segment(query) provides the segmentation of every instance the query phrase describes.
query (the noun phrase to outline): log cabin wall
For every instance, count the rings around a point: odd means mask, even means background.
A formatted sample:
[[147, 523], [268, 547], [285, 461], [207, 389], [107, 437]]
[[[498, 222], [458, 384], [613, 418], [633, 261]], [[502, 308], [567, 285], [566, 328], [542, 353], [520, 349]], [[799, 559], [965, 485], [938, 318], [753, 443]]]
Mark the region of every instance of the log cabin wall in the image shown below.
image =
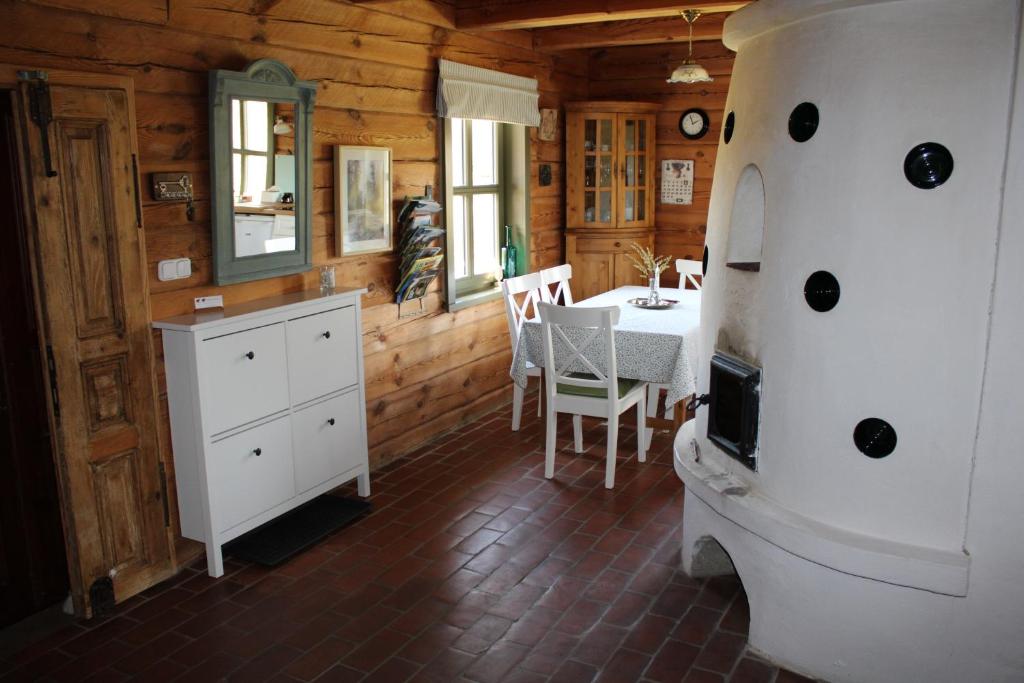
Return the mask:
[[[220, 293], [228, 304], [318, 286], [317, 271], [217, 288], [212, 283], [207, 80], [209, 69], [240, 70], [254, 59], [268, 57], [287, 63], [300, 78], [320, 82], [314, 114], [313, 223], [314, 265], [336, 264], [338, 285], [366, 287], [364, 326], [367, 406], [371, 467], [377, 467], [510, 398], [510, 348], [503, 304], [498, 301], [449, 314], [444, 311], [440, 290], [430, 292], [425, 317], [399, 320], [393, 300], [397, 261], [392, 253], [344, 258], [335, 257], [332, 146], [338, 144], [373, 145], [392, 147], [395, 203], [441, 181], [435, 100], [436, 60], [441, 57], [539, 79], [541, 107], [558, 108], [563, 100], [586, 98], [586, 53], [551, 56], [535, 52], [530, 35], [522, 31], [470, 34], [453, 29], [453, 7], [443, 2], [420, 0], [356, 3], [333, 0], [0, 0], [0, 61], [27, 66], [121, 73], [134, 78], [151, 310], [154, 319], [192, 311], [194, 297]], [[541, 143], [532, 129], [531, 254], [535, 269], [563, 262], [562, 138]], [[151, 202], [147, 188], [150, 172], [189, 171], [195, 176], [196, 220], [188, 222], [184, 204]], [[173, 466], [159, 335], [154, 335], [161, 400], [161, 450], [169, 468]], [[159, 259], [190, 256], [194, 274], [188, 279], [160, 283], [155, 274]], [[552, 164], [554, 183], [543, 188], [535, 181], [540, 162]]]
[[[620, 99], [658, 102], [662, 105], [657, 121], [657, 157], [656, 254], [699, 260], [702, 256], [712, 181], [734, 54], [718, 40], [694, 42], [694, 57], [714, 78], [714, 82], [689, 85], [665, 83], [672, 70], [687, 58], [686, 43], [591, 49], [588, 67], [591, 99]], [[661, 163], [663, 159], [691, 159], [695, 161], [693, 203], [689, 207], [660, 204]], [[691, 107], [701, 107], [709, 113], [711, 130], [701, 139], [693, 142], [682, 136], [678, 128], [680, 114]], [[678, 280], [673, 266], [665, 275], [663, 281], [673, 287]]]

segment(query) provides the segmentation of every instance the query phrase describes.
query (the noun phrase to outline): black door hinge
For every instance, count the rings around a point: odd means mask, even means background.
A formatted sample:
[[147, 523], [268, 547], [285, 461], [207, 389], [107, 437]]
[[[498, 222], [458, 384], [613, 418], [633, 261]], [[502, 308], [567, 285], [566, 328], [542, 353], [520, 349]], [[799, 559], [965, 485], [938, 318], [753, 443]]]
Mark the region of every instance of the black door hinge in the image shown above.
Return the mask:
[[166, 528], [170, 527], [170, 514], [168, 498], [168, 490], [165, 466], [163, 462], [159, 462], [158, 465], [159, 469], [161, 492], [161, 498], [163, 506], [164, 524]]
[[137, 228], [142, 229], [142, 210], [140, 190], [139, 174], [137, 158], [136, 154], [132, 154], [132, 170], [134, 186], [136, 217]]
[[61, 419], [61, 411], [59, 393], [57, 379], [57, 369], [51, 345], [46, 344], [46, 358], [54, 419], [59, 426]]
[[50, 91], [47, 81], [49, 75], [44, 71], [22, 71], [18, 73], [19, 79], [28, 83], [28, 89], [30, 118], [38, 127], [40, 132], [45, 175], [53, 178], [59, 174], [53, 169], [52, 156], [49, 138], [49, 126], [53, 119]]

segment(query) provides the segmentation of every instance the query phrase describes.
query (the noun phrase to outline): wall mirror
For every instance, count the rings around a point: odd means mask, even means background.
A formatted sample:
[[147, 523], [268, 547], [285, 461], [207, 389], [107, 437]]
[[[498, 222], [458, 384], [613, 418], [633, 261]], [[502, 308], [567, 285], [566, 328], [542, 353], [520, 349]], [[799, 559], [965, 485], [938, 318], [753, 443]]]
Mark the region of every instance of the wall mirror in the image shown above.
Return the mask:
[[214, 275], [216, 284], [227, 284], [306, 271], [312, 267], [311, 232], [311, 125], [316, 83], [298, 80], [287, 66], [272, 59], [254, 61], [242, 72], [217, 70], [210, 73], [210, 105]]

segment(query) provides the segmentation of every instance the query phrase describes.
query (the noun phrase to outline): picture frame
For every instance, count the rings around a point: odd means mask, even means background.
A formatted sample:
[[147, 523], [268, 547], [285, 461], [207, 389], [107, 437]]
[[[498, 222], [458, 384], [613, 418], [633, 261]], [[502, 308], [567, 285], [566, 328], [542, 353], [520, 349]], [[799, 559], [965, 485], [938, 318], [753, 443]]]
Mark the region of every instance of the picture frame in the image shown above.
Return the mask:
[[337, 145], [334, 150], [336, 249], [340, 256], [346, 256], [391, 251], [394, 247], [393, 238], [392, 181], [392, 149], [385, 147], [355, 146]]

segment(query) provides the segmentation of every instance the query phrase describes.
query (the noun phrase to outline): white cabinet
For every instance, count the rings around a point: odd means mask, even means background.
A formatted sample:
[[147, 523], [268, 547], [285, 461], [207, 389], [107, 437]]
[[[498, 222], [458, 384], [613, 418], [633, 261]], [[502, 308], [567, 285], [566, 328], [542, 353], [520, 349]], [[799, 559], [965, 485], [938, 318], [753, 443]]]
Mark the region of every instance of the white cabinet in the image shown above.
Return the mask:
[[234, 218], [235, 242], [235, 256], [240, 257], [258, 255], [266, 252], [265, 243], [271, 239], [274, 229], [274, 217], [255, 214], [249, 214], [235, 213]]
[[366, 290], [352, 289], [325, 295], [318, 291], [300, 292], [214, 311], [206, 311], [155, 322], [153, 326], [162, 330], [176, 478], [182, 536], [206, 543], [210, 576], [223, 575], [222, 544], [325, 492], [356, 478], [360, 496], [370, 495], [361, 335], [360, 296]]

